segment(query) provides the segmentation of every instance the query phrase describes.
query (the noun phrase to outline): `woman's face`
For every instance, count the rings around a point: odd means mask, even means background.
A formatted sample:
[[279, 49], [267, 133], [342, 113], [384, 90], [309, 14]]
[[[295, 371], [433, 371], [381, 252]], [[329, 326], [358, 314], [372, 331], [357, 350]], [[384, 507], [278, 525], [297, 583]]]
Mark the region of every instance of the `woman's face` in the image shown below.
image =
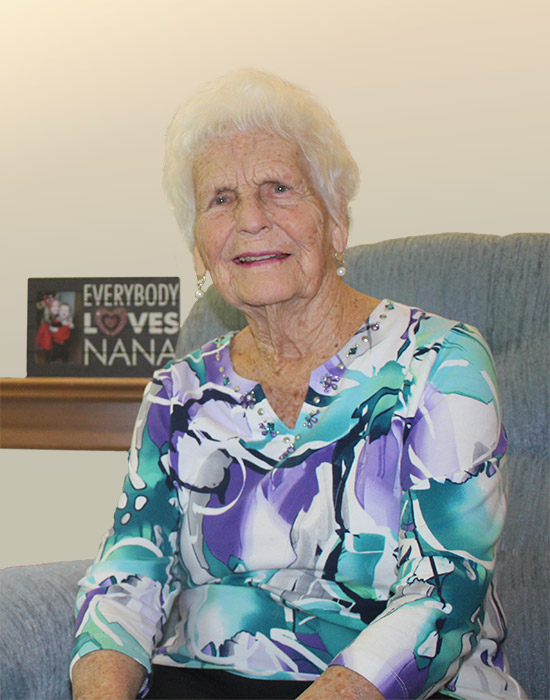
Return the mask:
[[228, 302], [239, 308], [255, 307], [315, 297], [335, 277], [333, 252], [344, 250], [347, 236], [346, 227], [335, 223], [329, 216], [323, 203], [314, 190], [303, 155], [297, 146], [279, 137], [260, 132], [236, 133], [223, 137], [205, 148], [198, 157], [193, 171], [197, 212], [195, 223], [195, 266], [200, 277], [208, 269], [217, 288]]

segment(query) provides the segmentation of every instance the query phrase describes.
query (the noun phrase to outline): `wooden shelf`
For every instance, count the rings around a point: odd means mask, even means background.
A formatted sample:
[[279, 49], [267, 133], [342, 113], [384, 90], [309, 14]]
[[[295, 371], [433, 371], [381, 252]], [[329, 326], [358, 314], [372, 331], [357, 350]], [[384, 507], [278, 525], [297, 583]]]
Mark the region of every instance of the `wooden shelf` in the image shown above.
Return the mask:
[[0, 379], [0, 448], [90, 450], [125, 450], [129, 448], [133, 427], [144, 389], [149, 379], [144, 378], [42, 378]]

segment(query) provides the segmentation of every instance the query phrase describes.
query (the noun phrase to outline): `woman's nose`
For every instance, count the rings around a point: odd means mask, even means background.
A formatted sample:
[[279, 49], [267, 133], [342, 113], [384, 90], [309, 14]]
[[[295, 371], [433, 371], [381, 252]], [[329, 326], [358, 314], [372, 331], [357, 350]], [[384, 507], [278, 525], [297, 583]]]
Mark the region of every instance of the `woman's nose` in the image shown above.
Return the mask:
[[271, 220], [263, 202], [257, 193], [240, 196], [235, 211], [237, 229], [239, 233], [257, 234], [263, 231], [271, 229]]

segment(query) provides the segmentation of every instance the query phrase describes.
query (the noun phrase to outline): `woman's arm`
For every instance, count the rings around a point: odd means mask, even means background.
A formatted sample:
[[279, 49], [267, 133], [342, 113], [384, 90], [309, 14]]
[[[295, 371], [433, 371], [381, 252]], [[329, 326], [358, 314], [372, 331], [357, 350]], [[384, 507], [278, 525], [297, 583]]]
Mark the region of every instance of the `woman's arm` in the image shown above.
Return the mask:
[[[175, 476], [171, 471], [169, 455], [169, 435], [171, 375], [169, 369], [157, 373], [147, 389], [136, 423], [129, 458], [129, 470], [115, 514], [113, 526], [106, 536], [97, 559], [80, 582], [76, 606], [76, 631], [71, 664], [72, 681], [78, 665], [79, 675], [89, 666], [98, 674], [87, 673], [88, 684], [84, 688], [86, 692], [91, 691], [97, 678], [102, 678], [102, 692], [109, 688], [114, 674], [105, 675], [96, 664], [109, 657], [101, 655], [81, 666], [86, 657], [103, 651], [118, 652], [123, 659], [119, 664], [136, 663], [138, 668], [150, 670], [152, 653], [162, 634], [163, 627], [180, 587], [177, 542], [181, 516]], [[114, 685], [111, 692], [134, 692], [133, 685], [124, 689]]]
[[146, 676], [146, 669], [135, 660], [120, 652], [108, 650], [102, 650], [90, 653], [79, 660], [75, 665], [73, 671], [73, 700], [134, 700]]
[[340, 666], [331, 666], [303, 693], [299, 696], [298, 700], [384, 700], [383, 696], [367, 679], [355, 672]]
[[[456, 675], [464, 658], [476, 648], [483, 624], [497, 623], [498, 611], [491, 611], [487, 620], [484, 608], [485, 600], [491, 597], [491, 582], [496, 546], [503, 525], [506, 497], [505, 441], [500, 427], [500, 411], [491, 356], [484, 341], [473, 328], [457, 325], [441, 339], [427, 325], [418, 329], [423, 341], [421, 351], [414, 354], [409, 406], [418, 406], [404, 415], [403, 445], [400, 454], [400, 469], [402, 494], [399, 548], [396, 552], [396, 578], [387, 607], [332, 663], [356, 671], [372, 682], [384, 696], [395, 698], [423, 697], [441, 687]], [[493, 644], [493, 651], [480, 661], [497, 684], [503, 679], [498, 677], [498, 644]]]

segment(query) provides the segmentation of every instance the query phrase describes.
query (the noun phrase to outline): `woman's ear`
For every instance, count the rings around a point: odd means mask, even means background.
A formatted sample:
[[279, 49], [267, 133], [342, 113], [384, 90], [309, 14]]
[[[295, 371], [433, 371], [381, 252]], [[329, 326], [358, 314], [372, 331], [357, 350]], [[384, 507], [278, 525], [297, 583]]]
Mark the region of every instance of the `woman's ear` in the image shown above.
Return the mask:
[[207, 268], [204, 262], [201, 254], [197, 245], [195, 244], [192, 255], [193, 255], [193, 261], [196, 274], [198, 279], [202, 278], [207, 272]]
[[340, 218], [332, 221], [332, 244], [334, 249], [337, 253], [341, 253], [345, 252], [347, 245], [349, 234], [349, 229], [346, 216], [343, 213]]

